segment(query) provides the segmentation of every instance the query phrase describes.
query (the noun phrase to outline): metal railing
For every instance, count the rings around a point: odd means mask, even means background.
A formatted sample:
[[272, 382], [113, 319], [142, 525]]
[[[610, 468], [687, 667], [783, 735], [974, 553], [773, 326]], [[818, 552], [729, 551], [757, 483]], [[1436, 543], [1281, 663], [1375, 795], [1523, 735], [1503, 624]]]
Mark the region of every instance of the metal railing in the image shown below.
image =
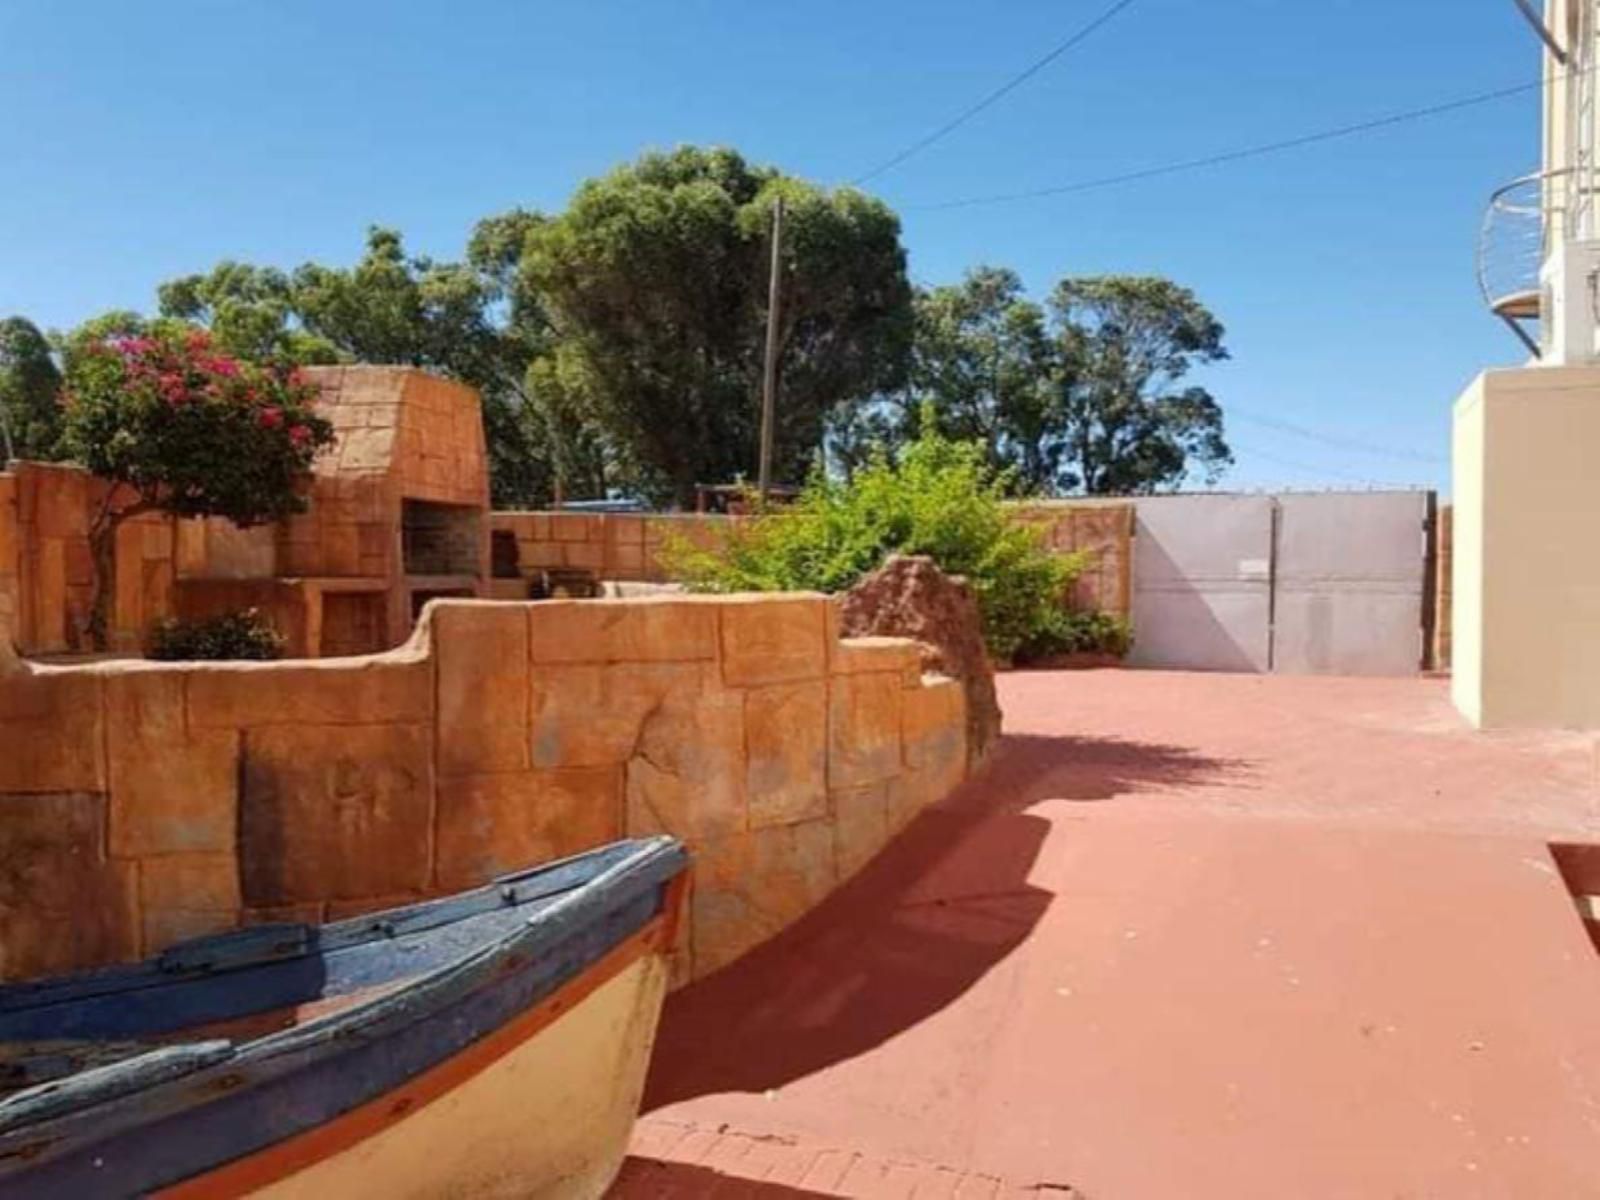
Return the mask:
[[1541, 269], [1550, 246], [1551, 231], [1565, 228], [1570, 170], [1528, 174], [1497, 189], [1490, 198], [1479, 233], [1476, 267], [1478, 285], [1485, 303], [1495, 315], [1510, 319], [1538, 318]]

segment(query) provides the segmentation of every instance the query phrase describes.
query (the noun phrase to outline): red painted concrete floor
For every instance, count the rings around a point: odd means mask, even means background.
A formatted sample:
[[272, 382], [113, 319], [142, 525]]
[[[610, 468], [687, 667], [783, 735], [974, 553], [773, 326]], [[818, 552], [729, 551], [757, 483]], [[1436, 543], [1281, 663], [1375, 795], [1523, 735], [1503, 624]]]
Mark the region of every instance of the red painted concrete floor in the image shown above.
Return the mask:
[[783, 936], [668, 1001], [640, 1126], [615, 1196], [1085, 1196], [1095, 1200], [1246, 1198], [1600, 1197], [1600, 963], [1545, 849], [1548, 839], [1600, 840], [1595, 740], [1580, 735], [1474, 734], [1451, 711], [1442, 682], [1107, 672], [1009, 674], [1000, 683], [1009, 735], [984, 775], [911, 826], [863, 874]]

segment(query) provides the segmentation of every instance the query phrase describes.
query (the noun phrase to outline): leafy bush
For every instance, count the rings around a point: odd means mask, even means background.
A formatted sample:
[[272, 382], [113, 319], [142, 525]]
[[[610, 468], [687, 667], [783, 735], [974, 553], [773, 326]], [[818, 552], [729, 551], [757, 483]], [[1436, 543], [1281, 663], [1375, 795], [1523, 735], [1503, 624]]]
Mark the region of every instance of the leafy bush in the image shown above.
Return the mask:
[[903, 449], [897, 463], [880, 450], [847, 481], [830, 480], [817, 471], [793, 506], [767, 512], [732, 529], [720, 545], [702, 549], [681, 539], [668, 540], [663, 557], [669, 571], [693, 590], [717, 592], [781, 590], [845, 591], [892, 553], [929, 555], [946, 573], [965, 576], [977, 596], [990, 652], [1006, 660], [1030, 637], [1047, 628], [1061, 608], [1066, 590], [1085, 564], [1085, 556], [1053, 554], [1044, 545], [1042, 531], [1012, 520], [1002, 504], [1010, 480], [987, 466], [982, 445], [944, 439], [929, 420], [918, 440]]
[[1109, 654], [1121, 658], [1131, 649], [1133, 638], [1131, 627], [1126, 619], [1107, 612], [1080, 612], [1058, 609], [1018, 647], [1015, 657], [1018, 662], [1034, 661], [1055, 655], [1075, 653]]
[[160, 660], [274, 660], [283, 656], [284, 639], [256, 608], [188, 621], [170, 617], [157, 623], [152, 631], [148, 657]]
[[99, 507], [90, 529], [95, 581], [89, 632], [96, 649], [105, 647], [107, 612], [115, 566], [115, 536], [118, 525], [144, 512], [161, 511], [180, 516], [222, 516], [243, 527], [269, 522], [305, 509], [299, 485], [319, 451], [335, 439], [331, 424], [313, 410], [318, 389], [289, 367], [261, 367], [216, 352], [206, 332], [167, 324], [142, 335], [87, 340], [68, 357], [65, 443], [75, 459], [99, 477], [123, 486], [109, 494], [117, 501]]

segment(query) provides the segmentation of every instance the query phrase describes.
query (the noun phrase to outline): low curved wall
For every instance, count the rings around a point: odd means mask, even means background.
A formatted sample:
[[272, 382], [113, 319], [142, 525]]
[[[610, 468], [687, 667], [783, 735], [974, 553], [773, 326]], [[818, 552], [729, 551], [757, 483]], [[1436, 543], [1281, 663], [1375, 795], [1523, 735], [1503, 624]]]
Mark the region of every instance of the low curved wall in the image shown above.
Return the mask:
[[897, 639], [838, 639], [830, 602], [813, 594], [538, 603], [435, 601], [405, 647], [380, 656], [271, 663], [181, 664], [128, 661], [53, 668], [0, 657], [0, 978], [17, 978], [150, 954], [177, 940], [257, 920], [334, 918], [473, 885], [499, 873], [626, 835], [667, 831], [685, 840], [695, 856], [690, 913], [674, 963], [677, 983], [709, 972], [781, 930], [858, 869], [919, 809], [955, 788], [967, 771], [962, 690], [955, 681], [921, 674], [916, 645]]

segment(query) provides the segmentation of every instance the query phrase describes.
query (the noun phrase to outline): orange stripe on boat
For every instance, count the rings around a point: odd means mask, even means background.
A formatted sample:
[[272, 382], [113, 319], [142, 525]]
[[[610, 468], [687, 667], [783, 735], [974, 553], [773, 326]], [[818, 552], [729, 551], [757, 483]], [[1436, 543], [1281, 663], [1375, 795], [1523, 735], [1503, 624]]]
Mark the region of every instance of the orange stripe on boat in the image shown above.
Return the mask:
[[248, 1194], [341, 1153], [388, 1128], [477, 1075], [547, 1027], [645, 954], [671, 949], [666, 935], [677, 897], [668, 896], [667, 915], [659, 916], [625, 941], [618, 944], [571, 981], [527, 1011], [405, 1083], [318, 1126], [153, 1194], [163, 1200], [219, 1200]]

